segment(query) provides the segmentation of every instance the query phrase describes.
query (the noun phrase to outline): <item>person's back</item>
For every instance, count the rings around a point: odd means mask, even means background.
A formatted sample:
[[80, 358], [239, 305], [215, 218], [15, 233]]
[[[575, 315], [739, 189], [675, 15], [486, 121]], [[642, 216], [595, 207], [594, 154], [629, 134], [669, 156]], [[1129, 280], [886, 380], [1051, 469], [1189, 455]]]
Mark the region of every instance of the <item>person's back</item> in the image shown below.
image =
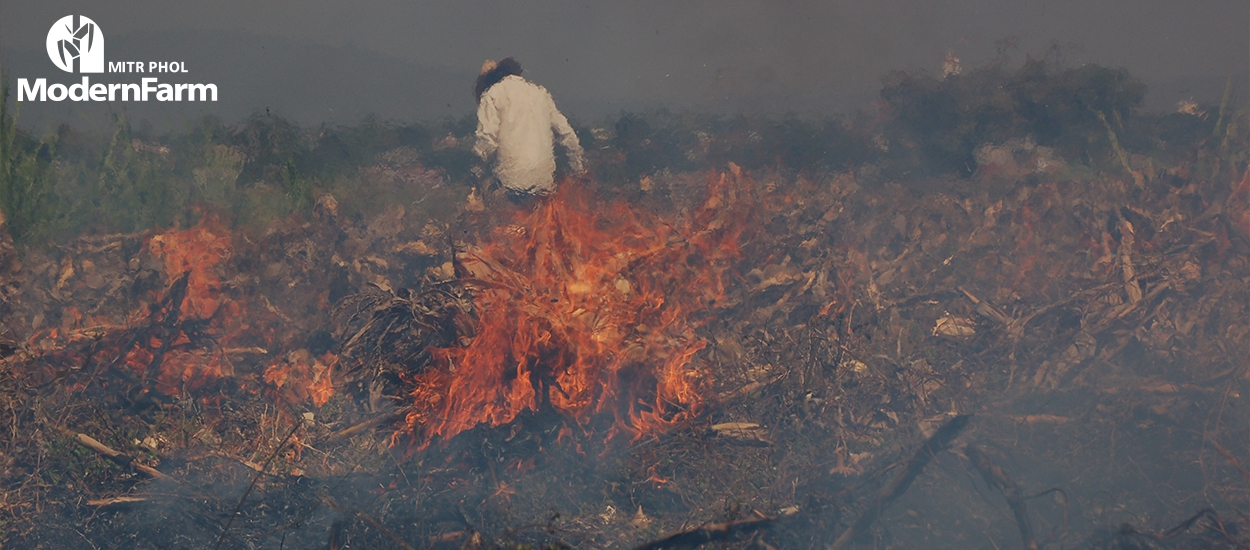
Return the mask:
[[492, 154], [497, 154], [496, 175], [505, 187], [514, 191], [530, 193], [546, 193], [554, 188], [554, 172], [556, 167], [553, 148], [553, 138], [557, 137], [568, 152], [572, 170], [582, 171], [582, 149], [575, 134], [564, 116], [558, 111], [550, 94], [543, 87], [530, 83], [519, 76], [520, 69], [514, 60], [508, 59], [515, 68], [504, 66], [502, 70], [513, 71], [492, 84], [488, 83], [485, 90], [480, 90], [476, 153], [485, 160]]

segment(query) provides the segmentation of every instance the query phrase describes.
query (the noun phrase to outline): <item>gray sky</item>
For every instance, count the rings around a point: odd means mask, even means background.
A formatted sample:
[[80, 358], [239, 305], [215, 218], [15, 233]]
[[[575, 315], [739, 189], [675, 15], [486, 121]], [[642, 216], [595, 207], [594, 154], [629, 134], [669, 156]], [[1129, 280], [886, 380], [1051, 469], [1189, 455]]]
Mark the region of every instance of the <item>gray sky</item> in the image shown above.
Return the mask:
[[[696, 1], [375, 1], [281, 0], [196, 2], [45, 0], [0, 0], [0, 55], [12, 68], [58, 76], [45, 56], [39, 69], [29, 55], [18, 63], [22, 50], [41, 52], [49, 26], [61, 16], [77, 13], [94, 19], [106, 35], [106, 57], [114, 61], [113, 40], [141, 59], [159, 60], [181, 33], [199, 37], [189, 80], [195, 81], [196, 71], [211, 71], [223, 91], [252, 104], [235, 108], [283, 107], [283, 91], [261, 92], [262, 84], [229, 74], [228, 66], [265, 67], [268, 47], [249, 52], [229, 47], [236, 37], [249, 35], [299, 47], [321, 46], [394, 60], [394, 72], [414, 72], [409, 78], [419, 82], [424, 68], [441, 68], [440, 78], [471, 78], [484, 59], [513, 55], [522, 62], [528, 77], [550, 88], [559, 102], [586, 116], [631, 106], [662, 105], [733, 111], [825, 112], [863, 107], [876, 93], [883, 74], [896, 69], [938, 71], [948, 50], [970, 67], [994, 58], [997, 40], [1013, 35], [1020, 40], [1013, 59], [1059, 44], [1069, 65], [1091, 62], [1127, 69], [1153, 86], [1153, 106], [1169, 105], [1186, 95], [1209, 96], [1222, 90], [1224, 79], [1233, 75], [1242, 92], [1250, 59], [1250, 4], [1244, 0], [1217, 0], [1188, 3], [1160, 0], [959, 0], [955, 1], [887, 0], [853, 2], [700, 0]], [[356, 75], [338, 91], [326, 91], [326, 100], [301, 112], [301, 118], [330, 118], [329, 109], [351, 110], [351, 90], [367, 95], [381, 87], [405, 85], [399, 75]], [[376, 110], [396, 117], [428, 115], [378, 100]], [[472, 101], [443, 100], [443, 111], [466, 111]], [[417, 92], [410, 101], [436, 101]], [[290, 82], [306, 94], [310, 86]], [[408, 100], [388, 91], [397, 103]], [[147, 35], [149, 44], [134, 42]]]

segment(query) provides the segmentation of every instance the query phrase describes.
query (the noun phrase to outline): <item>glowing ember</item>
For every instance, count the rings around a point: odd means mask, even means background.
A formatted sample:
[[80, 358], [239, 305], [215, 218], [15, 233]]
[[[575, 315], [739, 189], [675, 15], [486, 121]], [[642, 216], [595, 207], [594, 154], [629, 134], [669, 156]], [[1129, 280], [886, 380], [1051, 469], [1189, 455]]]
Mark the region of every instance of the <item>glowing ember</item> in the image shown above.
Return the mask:
[[513, 421], [522, 412], [549, 409], [562, 413], [586, 434], [610, 422], [606, 440], [627, 434], [632, 440], [661, 431], [696, 414], [707, 400], [711, 374], [692, 360], [707, 345], [694, 331], [725, 298], [726, 278], [739, 255], [738, 242], [748, 214], [739, 179], [723, 176], [710, 180], [708, 200], [679, 223], [670, 223], [622, 204], [596, 205], [586, 191], [570, 183], [533, 211], [496, 230], [480, 248], [459, 254], [458, 275], [476, 290], [477, 334], [468, 346], [436, 350], [437, 364], [413, 379], [415, 406], [407, 424], [426, 446], [436, 435], [446, 439], [480, 424], [499, 425]]
[[270, 365], [264, 373], [263, 379], [278, 388], [289, 401], [296, 402], [311, 400], [315, 406], [319, 407], [325, 404], [334, 393], [332, 380], [335, 368], [338, 364], [338, 357], [329, 351], [319, 357], [314, 357], [306, 348], [290, 352], [284, 359]]

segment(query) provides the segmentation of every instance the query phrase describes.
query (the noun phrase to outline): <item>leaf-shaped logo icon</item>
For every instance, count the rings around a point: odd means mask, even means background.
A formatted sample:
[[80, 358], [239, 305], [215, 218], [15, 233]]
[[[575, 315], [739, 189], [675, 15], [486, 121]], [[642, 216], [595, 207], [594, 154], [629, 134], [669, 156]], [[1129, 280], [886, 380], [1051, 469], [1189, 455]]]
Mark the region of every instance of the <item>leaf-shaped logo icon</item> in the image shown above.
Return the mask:
[[63, 65], [67, 65], [75, 58], [79, 57], [79, 51], [70, 40], [61, 40], [58, 44], [61, 61]]
[[85, 49], [89, 51], [91, 49], [94, 36], [94, 31], [95, 25], [91, 23], [85, 23], [78, 28], [73, 34], [73, 37], [78, 40], [86, 38], [87, 42]]

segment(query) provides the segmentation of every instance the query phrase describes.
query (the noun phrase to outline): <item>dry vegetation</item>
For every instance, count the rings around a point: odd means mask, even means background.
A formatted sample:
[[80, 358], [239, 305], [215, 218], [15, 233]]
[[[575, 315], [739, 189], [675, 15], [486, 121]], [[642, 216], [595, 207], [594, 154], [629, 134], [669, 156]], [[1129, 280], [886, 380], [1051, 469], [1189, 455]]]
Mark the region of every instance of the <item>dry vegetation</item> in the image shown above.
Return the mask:
[[[385, 548], [694, 547], [708, 542], [727, 548], [1240, 548], [1250, 544], [1250, 419], [1244, 411], [1250, 378], [1250, 118], [1227, 104], [1151, 118], [1133, 113], [1143, 91], [1122, 71], [1052, 70], [1034, 62], [1014, 72], [997, 65], [948, 80], [902, 74], [888, 81], [879, 120], [717, 120], [667, 113], [629, 116], [581, 131], [589, 145], [593, 178], [567, 181], [556, 197], [520, 204], [475, 188], [465, 162], [465, 125], [304, 130], [258, 118], [230, 129], [206, 122], [199, 137], [133, 136], [125, 125], [99, 151], [68, 129], [40, 142], [6, 124], [4, 158], [6, 232], [0, 234], [0, 461], [0, 520], [6, 548]], [[111, 201], [136, 200], [131, 212], [79, 221], [95, 192]]]

